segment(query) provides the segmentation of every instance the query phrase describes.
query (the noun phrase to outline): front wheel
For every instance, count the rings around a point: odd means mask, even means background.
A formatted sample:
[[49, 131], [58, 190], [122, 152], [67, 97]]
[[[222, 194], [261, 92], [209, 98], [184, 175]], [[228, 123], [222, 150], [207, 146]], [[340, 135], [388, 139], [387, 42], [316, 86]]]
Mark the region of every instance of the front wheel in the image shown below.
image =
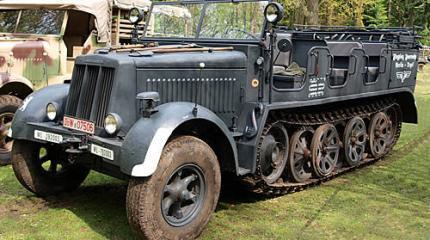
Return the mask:
[[0, 98], [0, 166], [10, 164], [12, 144], [13, 143], [12, 139], [8, 136], [12, 123], [13, 118], [15, 113], [18, 109], [22, 103], [22, 101], [20, 98], [10, 95], [2, 95]]
[[170, 141], [164, 149], [156, 171], [150, 178], [131, 178], [127, 194], [127, 213], [130, 224], [137, 234], [144, 239], [193, 239], [199, 236], [208, 222], [212, 213], [216, 207], [220, 191], [221, 182], [220, 167], [216, 156], [212, 149], [204, 142], [195, 137], [183, 136]]
[[79, 187], [89, 173], [89, 169], [77, 164], [71, 164], [67, 159], [67, 155], [57, 146], [37, 143], [28, 141], [16, 140], [14, 143], [12, 150], [12, 166], [15, 174], [20, 183], [27, 189], [39, 196], [43, 197], [60, 194], [60, 193], [72, 191]]

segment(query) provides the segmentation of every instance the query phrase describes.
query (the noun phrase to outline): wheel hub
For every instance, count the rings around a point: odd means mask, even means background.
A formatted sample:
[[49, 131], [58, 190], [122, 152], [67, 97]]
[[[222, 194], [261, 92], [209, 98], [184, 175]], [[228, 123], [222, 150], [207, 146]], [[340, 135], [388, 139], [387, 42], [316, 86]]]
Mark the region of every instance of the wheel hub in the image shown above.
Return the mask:
[[172, 175], [164, 188], [163, 197], [161, 201], [161, 211], [164, 218], [168, 224], [178, 227], [186, 225], [194, 219], [201, 207], [205, 197], [205, 187], [206, 183], [201, 169], [196, 165], [192, 164], [188, 164], [177, 169]]
[[14, 114], [12, 113], [2, 113], [4, 114], [0, 114], [0, 153], [7, 153], [11, 151], [12, 145], [13, 142], [11, 138], [9, 138], [8, 134], [10, 130]]
[[311, 151], [307, 148], [303, 149], [303, 154], [304, 158], [309, 159], [311, 155]]
[[187, 199], [191, 193], [189, 192], [187, 188], [188, 186], [188, 181], [192, 182], [196, 180], [197, 178], [197, 176], [195, 175], [191, 175], [189, 179], [175, 179], [173, 183], [170, 185], [168, 190], [171, 194], [172, 197], [177, 201], [187, 200]]

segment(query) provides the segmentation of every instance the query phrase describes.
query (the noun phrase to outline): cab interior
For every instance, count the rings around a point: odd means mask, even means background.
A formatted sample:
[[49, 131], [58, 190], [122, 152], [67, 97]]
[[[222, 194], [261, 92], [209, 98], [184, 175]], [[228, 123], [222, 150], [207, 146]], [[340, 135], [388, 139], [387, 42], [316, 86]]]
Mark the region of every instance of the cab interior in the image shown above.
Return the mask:
[[[315, 33], [301, 32], [289, 32], [283, 33], [277, 33], [274, 67], [273, 72], [273, 84], [276, 89], [300, 89], [304, 84], [309, 74], [309, 69], [311, 66], [310, 56], [319, 55], [315, 49], [327, 49], [329, 54], [327, 59], [329, 68], [327, 71], [327, 78], [331, 87], [339, 87], [344, 86], [352, 75], [359, 71], [362, 75], [362, 79], [367, 85], [377, 81], [379, 75], [381, 70], [381, 53], [388, 47], [387, 43], [379, 41], [363, 41], [356, 39], [341, 39], [332, 37], [319, 38]], [[282, 52], [279, 45], [283, 43], [291, 46]], [[319, 56], [314, 56], [318, 59]]]

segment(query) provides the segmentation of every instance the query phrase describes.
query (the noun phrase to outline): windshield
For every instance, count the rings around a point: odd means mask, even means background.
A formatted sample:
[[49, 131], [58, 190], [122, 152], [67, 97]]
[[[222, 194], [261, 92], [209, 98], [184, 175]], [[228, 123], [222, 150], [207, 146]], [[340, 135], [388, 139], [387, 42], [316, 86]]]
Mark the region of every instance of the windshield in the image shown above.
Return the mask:
[[202, 38], [206, 39], [210, 38], [223, 39], [256, 39], [260, 37], [264, 27], [264, 9], [268, 1], [256, 1], [254, 2], [212, 2], [190, 3], [160, 3], [154, 4], [150, 18], [148, 19], [146, 37], [186, 38]]
[[0, 10], [0, 32], [7, 33], [13, 33], [36, 34], [47, 35], [52, 34], [56, 35], [60, 34], [62, 24], [65, 12], [64, 10], [29, 9], [30, 10]]

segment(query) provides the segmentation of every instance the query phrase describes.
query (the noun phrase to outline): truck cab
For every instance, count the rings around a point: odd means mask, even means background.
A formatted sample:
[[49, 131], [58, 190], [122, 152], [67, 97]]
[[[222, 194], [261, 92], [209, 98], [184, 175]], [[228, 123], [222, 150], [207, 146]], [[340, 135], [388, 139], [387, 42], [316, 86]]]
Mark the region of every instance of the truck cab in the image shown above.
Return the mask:
[[[151, 2], [144, 0], [131, 2], [123, 0], [115, 1], [102, 0], [80, 1], [19, 1], [8, 0], [0, 2], [0, 48], [0, 107], [0, 129], [9, 129], [15, 110], [22, 104], [22, 100], [35, 90], [40, 89], [49, 85], [62, 83], [66, 80], [70, 80], [76, 58], [81, 55], [91, 54], [98, 48], [114, 45], [130, 44], [131, 38], [131, 30], [134, 26], [126, 19], [129, 9], [135, 6], [142, 8], [149, 8]], [[7, 137], [7, 130], [0, 134], [3, 144], [0, 144], [0, 165], [9, 163], [12, 143], [11, 139]]]

